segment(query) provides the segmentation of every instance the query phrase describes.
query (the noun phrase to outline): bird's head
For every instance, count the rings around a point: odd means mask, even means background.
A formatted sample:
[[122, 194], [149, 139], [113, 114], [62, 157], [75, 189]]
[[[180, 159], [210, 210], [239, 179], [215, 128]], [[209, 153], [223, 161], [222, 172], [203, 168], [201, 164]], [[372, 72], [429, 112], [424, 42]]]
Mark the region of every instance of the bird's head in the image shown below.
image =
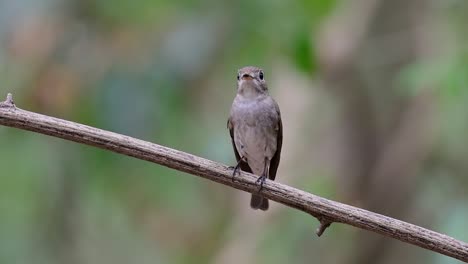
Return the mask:
[[238, 93], [246, 97], [255, 97], [259, 95], [267, 93], [268, 89], [264, 76], [263, 70], [257, 67], [252, 66], [248, 66], [242, 68], [238, 70], [237, 81], [238, 79]]

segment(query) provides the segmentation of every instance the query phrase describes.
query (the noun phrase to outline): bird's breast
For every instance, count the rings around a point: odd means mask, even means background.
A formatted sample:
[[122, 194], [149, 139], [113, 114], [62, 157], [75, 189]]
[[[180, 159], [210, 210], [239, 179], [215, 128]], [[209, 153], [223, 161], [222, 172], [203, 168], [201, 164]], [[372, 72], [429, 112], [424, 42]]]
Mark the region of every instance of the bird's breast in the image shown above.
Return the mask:
[[250, 166], [255, 174], [263, 169], [265, 158], [270, 160], [275, 154], [277, 145], [278, 127], [278, 116], [275, 108], [261, 101], [241, 100], [235, 101], [231, 110], [231, 118], [233, 118], [234, 128], [234, 139], [238, 152], [242, 157], [246, 157]]

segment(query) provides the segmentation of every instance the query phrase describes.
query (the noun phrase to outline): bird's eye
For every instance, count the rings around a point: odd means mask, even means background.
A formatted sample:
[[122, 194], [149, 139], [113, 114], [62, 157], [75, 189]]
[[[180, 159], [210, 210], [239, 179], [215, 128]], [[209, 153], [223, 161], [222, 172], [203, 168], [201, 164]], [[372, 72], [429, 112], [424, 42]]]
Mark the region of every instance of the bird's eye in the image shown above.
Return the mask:
[[259, 76], [260, 80], [263, 80], [264, 78], [264, 73], [261, 71], [260, 70]]
[[240, 78], [240, 74], [237, 75], [237, 79], [239, 82]]

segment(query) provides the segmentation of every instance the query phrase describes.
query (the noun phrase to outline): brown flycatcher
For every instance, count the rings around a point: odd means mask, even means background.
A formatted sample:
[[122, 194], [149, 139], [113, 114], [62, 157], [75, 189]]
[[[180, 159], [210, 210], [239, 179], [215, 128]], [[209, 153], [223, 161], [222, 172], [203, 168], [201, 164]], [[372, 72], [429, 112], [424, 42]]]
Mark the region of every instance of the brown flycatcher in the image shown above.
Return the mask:
[[[237, 94], [232, 105], [227, 125], [229, 130], [235, 155], [238, 163], [234, 168], [233, 178], [239, 169], [259, 176], [257, 181], [260, 185], [260, 191], [267, 177], [271, 180], [275, 179], [276, 174], [280, 159], [280, 155], [282, 144], [282, 122], [278, 105], [269, 94], [263, 70], [254, 66], [249, 66], [239, 69], [237, 77]], [[252, 194], [250, 205], [253, 209], [267, 210], [269, 206], [268, 200], [257, 194]]]

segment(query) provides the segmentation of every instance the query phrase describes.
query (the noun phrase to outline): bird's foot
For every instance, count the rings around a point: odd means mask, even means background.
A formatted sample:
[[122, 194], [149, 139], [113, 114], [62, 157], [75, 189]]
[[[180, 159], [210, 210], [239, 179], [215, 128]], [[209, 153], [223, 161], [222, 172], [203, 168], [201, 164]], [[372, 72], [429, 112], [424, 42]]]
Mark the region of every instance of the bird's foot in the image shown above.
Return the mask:
[[266, 176], [264, 175], [263, 175], [261, 176], [256, 180], [256, 184], [259, 184], [260, 186], [258, 190], [259, 193], [261, 191], [266, 180]]
[[231, 166], [228, 168], [233, 169], [232, 180], [233, 183], [234, 181], [234, 177], [235, 179], [236, 174], [240, 175], [240, 166], [242, 161], [246, 162], [245, 158], [240, 158], [242, 159], [239, 159], [236, 165], [237, 166]]
[[229, 168], [233, 169], [232, 177], [231, 178], [232, 182], [234, 182], [234, 177], [235, 179], [236, 174], [240, 174], [240, 162], [235, 166], [230, 166]]

